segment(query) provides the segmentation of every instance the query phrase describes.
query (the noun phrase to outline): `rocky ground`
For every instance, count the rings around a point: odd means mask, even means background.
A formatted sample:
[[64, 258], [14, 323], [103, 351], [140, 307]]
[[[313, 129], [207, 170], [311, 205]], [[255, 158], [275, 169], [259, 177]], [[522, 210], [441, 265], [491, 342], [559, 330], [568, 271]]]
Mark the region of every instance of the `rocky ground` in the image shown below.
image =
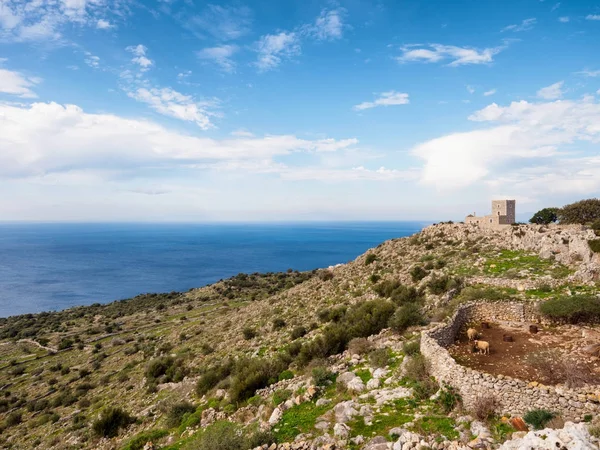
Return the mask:
[[[537, 441], [548, 435], [565, 448], [597, 448], [600, 429], [596, 418], [585, 424], [553, 423], [558, 429], [547, 433], [518, 431], [500, 410], [483, 419], [464, 409], [452, 391], [430, 379], [414, 342], [427, 322], [445, 320], [462, 301], [512, 299], [537, 303], [565, 295], [599, 295], [600, 257], [586, 245], [594, 232], [580, 227], [514, 226], [499, 232], [460, 224], [439, 224], [411, 237], [387, 241], [349, 263], [304, 274], [296, 273], [242, 275], [191, 292], [142, 296], [129, 301], [73, 309], [63, 312], [0, 320], [0, 447], [5, 448], [75, 449], [91, 448], [106, 449], [208, 449], [213, 435], [230, 438], [228, 450], [249, 448], [282, 449], [327, 448], [378, 449], [547, 448]], [[399, 309], [408, 302], [417, 307], [427, 320], [400, 332], [377, 325], [375, 333], [347, 350], [345, 345], [301, 363], [302, 350], [348, 319], [356, 333], [361, 321], [347, 317], [357, 307], [370, 303]], [[287, 367], [277, 367], [276, 376], [254, 382], [239, 367], [216, 372], [214, 368], [230, 360], [241, 361], [255, 372], [259, 366], [273, 364], [283, 358]], [[110, 407], [120, 408], [129, 416], [115, 421], [115, 433], [98, 433], [97, 424]], [[235, 391], [241, 382], [252, 391]], [[218, 379], [209, 381], [211, 369]]]

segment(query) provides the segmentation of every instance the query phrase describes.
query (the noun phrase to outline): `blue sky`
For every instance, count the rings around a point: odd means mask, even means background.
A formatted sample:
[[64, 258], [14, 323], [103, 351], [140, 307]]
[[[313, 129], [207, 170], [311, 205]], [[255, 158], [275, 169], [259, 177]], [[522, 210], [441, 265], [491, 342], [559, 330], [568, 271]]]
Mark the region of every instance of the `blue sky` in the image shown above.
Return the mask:
[[94, 0], [0, 0], [0, 220], [182, 221], [459, 219], [470, 211], [487, 212], [491, 198], [516, 197], [521, 212], [600, 195], [600, 3], [593, 1], [510, 0], [500, 1], [264, 1], [230, 2]]

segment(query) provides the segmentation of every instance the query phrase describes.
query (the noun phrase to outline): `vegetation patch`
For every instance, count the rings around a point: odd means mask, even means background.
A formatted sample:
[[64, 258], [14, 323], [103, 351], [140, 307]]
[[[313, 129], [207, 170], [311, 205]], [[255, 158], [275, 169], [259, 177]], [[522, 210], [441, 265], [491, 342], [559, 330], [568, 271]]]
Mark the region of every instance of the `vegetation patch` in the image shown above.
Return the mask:
[[291, 442], [299, 434], [313, 432], [316, 423], [316, 419], [323, 414], [329, 409], [328, 405], [317, 407], [314, 402], [304, 402], [289, 409], [284, 412], [281, 420], [273, 432], [277, 442]]
[[558, 298], [550, 299], [540, 305], [540, 309], [541, 313], [556, 321], [567, 322], [573, 324], [581, 322], [596, 322], [600, 321], [600, 299], [592, 295], [574, 295], [572, 296], [563, 296]]
[[435, 435], [440, 437], [442, 436], [450, 440], [454, 440], [458, 439], [459, 435], [458, 431], [456, 431], [456, 423], [453, 419], [446, 416], [427, 416], [419, 418], [417, 421], [415, 421], [413, 429], [418, 433], [427, 436]]

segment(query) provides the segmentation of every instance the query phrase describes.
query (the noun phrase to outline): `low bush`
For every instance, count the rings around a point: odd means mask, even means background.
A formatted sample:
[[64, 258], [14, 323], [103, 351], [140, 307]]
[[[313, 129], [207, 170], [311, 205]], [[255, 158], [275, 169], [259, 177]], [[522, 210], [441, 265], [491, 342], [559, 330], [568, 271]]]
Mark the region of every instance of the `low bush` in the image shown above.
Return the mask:
[[429, 364], [425, 356], [420, 353], [410, 358], [405, 364], [404, 367], [404, 376], [409, 379], [416, 381], [424, 380], [429, 377]]
[[285, 327], [286, 325], [286, 323], [284, 319], [280, 318], [275, 318], [272, 322], [272, 328], [274, 331], [279, 330]]
[[256, 330], [253, 328], [248, 326], [244, 328], [242, 332], [245, 340], [250, 340], [256, 337], [258, 334]]
[[422, 325], [426, 322], [421, 312], [419, 306], [415, 304], [408, 304], [398, 308], [390, 319], [388, 324], [393, 329], [399, 333], [402, 333], [411, 326]]
[[199, 378], [196, 385], [196, 392], [199, 397], [204, 395], [218, 384], [221, 380], [225, 380], [232, 372], [234, 365], [233, 361], [229, 359], [217, 364], [205, 368], [201, 370]]
[[273, 402], [275, 406], [277, 406], [282, 403], [289, 399], [292, 395], [292, 391], [291, 391], [287, 389], [279, 389], [273, 393]]
[[314, 385], [319, 386], [324, 386], [334, 379], [334, 374], [325, 367], [314, 367], [312, 370], [312, 380]]
[[22, 413], [19, 411], [14, 411], [7, 416], [5, 420], [5, 425], [8, 429], [8, 427], [12, 427], [18, 425], [22, 423]]
[[529, 424], [533, 426], [536, 430], [543, 429], [548, 422], [556, 416], [556, 414], [547, 410], [543, 409], [535, 409], [527, 412], [523, 417], [524, 421]]
[[545, 315], [554, 320], [573, 324], [581, 322], [596, 322], [600, 321], [600, 299], [592, 295], [574, 295], [572, 296], [564, 296], [548, 300], [541, 304], [540, 311]]
[[454, 278], [447, 275], [441, 276], [433, 276], [427, 284], [430, 292], [435, 295], [440, 295], [444, 293], [453, 289], [459, 289], [462, 283], [461, 279]]
[[437, 403], [446, 414], [450, 413], [451, 411], [455, 409], [457, 405], [461, 402], [461, 396], [453, 387], [448, 385], [444, 385], [440, 391], [440, 393], [437, 399]]
[[600, 253], [600, 239], [594, 239], [592, 240], [588, 240], [588, 244], [590, 249], [595, 253]]
[[366, 338], [354, 338], [349, 342], [348, 347], [349, 352], [353, 355], [363, 355], [367, 353], [371, 350], [372, 346], [371, 342]]
[[365, 265], [369, 265], [373, 263], [373, 262], [377, 260], [377, 256], [373, 253], [368, 253], [365, 259]]
[[391, 356], [388, 348], [379, 348], [369, 353], [369, 361], [370, 365], [377, 368], [381, 368], [385, 367], [389, 364]]
[[486, 421], [490, 419], [495, 416], [499, 408], [499, 403], [496, 397], [491, 394], [486, 396], [481, 395], [476, 398], [473, 404], [473, 413], [478, 419], [482, 421]]
[[332, 271], [327, 269], [322, 269], [324, 270], [319, 271], [318, 276], [321, 281], [328, 281], [334, 278], [334, 275]]
[[295, 340], [300, 338], [306, 335], [307, 331], [305, 327], [303, 326], [296, 326], [298, 327], [294, 327], [291, 333], [291, 339]]
[[218, 421], [207, 427], [204, 430], [197, 438], [191, 441], [181, 449], [185, 450], [244, 450], [247, 446], [240, 426], [228, 421]]
[[428, 275], [429, 275], [429, 271], [420, 266], [414, 266], [410, 271], [410, 276], [411, 274], [412, 281], [416, 283], [420, 281]]
[[237, 360], [233, 368], [231, 376], [230, 398], [232, 402], [236, 403], [247, 399], [253, 396], [256, 390], [277, 382], [279, 374], [288, 367], [288, 363], [280, 357], [270, 359], [256, 358], [241, 358]]
[[278, 381], [280, 381], [292, 379], [294, 378], [294, 373], [290, 370], [285, 370], [281, 372], [278, 377]]
[[188, 372], [184, 364], [183, 358], [176, 358], [163, 356], [152, 360], [148, 363], [145, 371], [145, 375], [149, 383], [181, 382]]
[[143, 450], [144, 446], [149, 442], [154, 442], [155, 444], [157, 440], [166, 436], [169, 434], [167, 430], [152, 430], [143, 432], [137, 435], [126, 443], [122, 450]]
[[92, 429], [97, 436], [111, 438], [117, 436], [121, 428], [125, 428], [135, 421], [135, 419], [122, 409], [111, 407], [103, 411], [99, 419], [92, 424]]
[[196, 411], [196, 407], [190, 403], [185, 401], [183, 402], [176, 403], [169, 408], [166, 417], [166, 426], [169, 428], [174, 428], [180, 425], [185, 414], [190, 414]]
[[416, 355], [420, 353], [420, 342], [417, 340], [413, 340], [411, 341], [407, 341], [403, 343], [403, 353], [407, 356], [412, 356]]

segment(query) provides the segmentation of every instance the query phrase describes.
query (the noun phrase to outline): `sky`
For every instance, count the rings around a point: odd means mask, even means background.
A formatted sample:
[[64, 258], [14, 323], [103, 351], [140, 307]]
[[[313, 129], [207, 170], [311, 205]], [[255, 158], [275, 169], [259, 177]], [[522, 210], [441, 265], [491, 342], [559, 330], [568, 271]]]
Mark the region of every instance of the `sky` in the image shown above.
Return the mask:
[[162, 222], [333, 220], [459, 220], [469, 213], [488, 214], [491, 199], [514, 198], [521, 214], [600, 195], [600, 0], [541, 0], [267, 1], [204, 2], [191, 0], [0, 0], [0, 221], [141, 221]]

